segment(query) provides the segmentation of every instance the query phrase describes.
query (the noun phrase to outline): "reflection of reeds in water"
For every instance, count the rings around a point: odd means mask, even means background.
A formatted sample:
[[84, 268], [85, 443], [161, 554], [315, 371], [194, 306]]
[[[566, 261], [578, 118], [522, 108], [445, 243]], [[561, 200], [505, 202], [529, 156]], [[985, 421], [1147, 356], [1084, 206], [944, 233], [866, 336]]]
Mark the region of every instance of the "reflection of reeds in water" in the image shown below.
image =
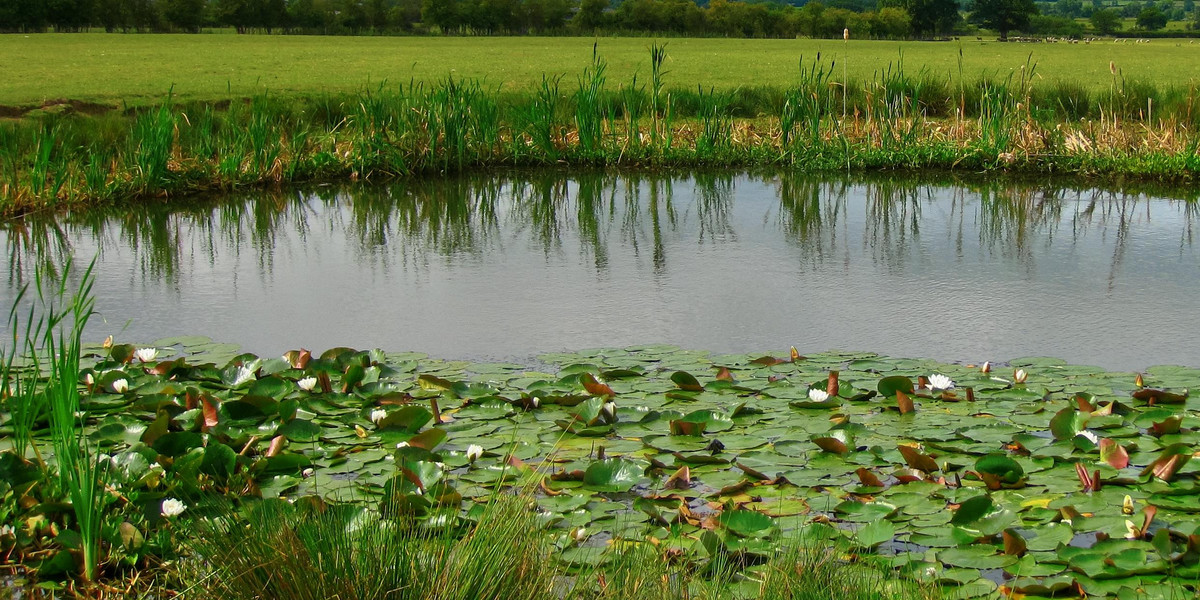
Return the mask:
[[[47, 274], [67, 262], [78, 247], [129, 252], [144, 281], [174, 282], [191, 260], [214, 264], [223, 253], [249, 256], [263, 273], [269, 273], [281, 252], [305, 252], [303, 240], [314, 232], [344, 231], [358, 257], [375, 262], [382, 268], [426, 269], [431, 262], [483, 257], [517, 240], [549, 256], [575, 252], [563, 245], [577, 235], [578, 251], [600, 271], [610, 268], [618, 244], [640, 259], [645, 256], [658, 274], [668, 269], [671, 247], [685, 231], [701, 244], [721, 244], [739, 240], [735, 216], [739, 175], [705, 172], [688, 175], [538, 174], [511, 179], [482, 176], [403, 180], [384, 185], [248, 193], [231, 202], [192, 202], [178, 207], [160, 206], [144, 210], [80, 211], [57, 219], [40, 213], [7, 223], [2, 234], [9, 254], [9, 284], [18, 285], [39, 265]], [[864, 246], [875, 264], [903, 267], [921, 230], [923, 206], [934, 200], [929, 187], [910, 180], [857, 178], [828, 180], [788, 171], [777, 177], [778, 203], [773, 224], [807, 265], [845, 259], [848, 213], [862, 208]], [[963, 253], [964, 231], [974, 227], [980, 249], [1032, 265], [1038, 243], [1049, 245], [1068, 235], [1072, 244], [1094, 230], [1112, 231], [1118, 243], [1114, 266], [1122, 259], [1127, 227], [1161, 209], [1141, 193], [1076, 192], [1013, 184], [959, 185], [951, 187], [951, 235], [959, 253]], [[1165, 208], [1181, 215], [1180, 248], [1189, 247], [1198, 203], [1191, 201]], [[300, 246], [282, 242], [295, 236]]]

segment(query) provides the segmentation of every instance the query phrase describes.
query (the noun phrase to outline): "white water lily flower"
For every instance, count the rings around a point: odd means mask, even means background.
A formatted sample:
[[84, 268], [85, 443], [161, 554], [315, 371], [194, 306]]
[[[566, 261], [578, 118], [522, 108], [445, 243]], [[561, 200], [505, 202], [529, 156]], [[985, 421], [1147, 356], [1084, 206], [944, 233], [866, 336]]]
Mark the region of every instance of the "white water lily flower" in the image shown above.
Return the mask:
[[410, 445], [406, 442], [398, 442], [396, 446], [397, 450], [402, 448], [407, 447]]
[[607, 414], [611, 418], [615, 418], [615, 414], [616, 406], [615, 402], [609, 402], [603, 404], [602, 411]]
[[576, 543], [580, 543], [587, 539], [587, 533], [585, 527], [579, 527], [572, 530], [570, 534]]
[[299, 388], [304, 391], [312, 391], [315, 387], [317, 380], [315, 377], [310, 376], [301, 379], [296, 382]]
[[1027, 372], [1023, 369], [1017, 369], [1014, 373], [1014, 382], [1020, 384], [1025, 383], [1027, 378]]
[[1077, 435], [1083, 437], [1087, 439], [1094, 445], [1099, 445], [1099, 440], [1098, 436], [1094, 433], [1086, 429], [1081, 431]]
[[473, 462], [481, 457], [483, 453], [483, 448], [479, 445], [471, 444], [473, 445], [469, 445], [466, 451], [466, 458], [471, 462]]
[[187, 507], [182, 501], [174, 498], [166, 498], [161, 505], [161, 512], [162, 516], [169, 518], [177, 516], [185, 511]]
[[302, 470], [302, 478], [310, 478], [315, 474], [315, 470], [310, 467]]
[[125, 378], [114, 380], [111, 385], [113, 392], [118, 393], [125, 393], [129, 388], [129, 383]]
[[136, 350], [134, 354], [139, 361], [144, 363], [152, 361], [158, 356], [158, 348], [148, 347], [146, 348], [141, 348]]
[[540, 398], [538, 397], [533, 397], [531, 403], [532, 408], [538, 408], [540, 404]]
[[254, 371], [244, 366], [239, 366], [235, 379], [233, 383], [233, 387], [236, 387], [248, 382], [256, 379]]
[[[84, 382], [86, 386], [90, 387], [94, 385], [95, 381], [93, 376], [91, 372], [85, 373], [84, 378]], [[6, 385], [4, 390], [10, 394], [11, 392], [10, 388]]]
[[386, 418], [388, 413], [385, 409], [376, 409], [371, 411], [370, 416], [370, 420], [377, 425], [384, 419]]
[[928, 379], [929, 386], [935, 390], [946, 390], [954, 388], [954, 383], [949, 376], [941, 374], [931, 374]]
[[991, 369], [990, 361], [985, 361], [981, 367], [981, 372], [985, 374], [990, 373]]
[[15, 536], [15, 531], [13, 527], [7, 524], [0, 526], [0, 538], [9, 537]]
[[813, 388], [815, 389], [809, 389], [807, 395], [810, 401], [817, 402], [824, 402], [829, 399], [829, 395], [827, 391]]

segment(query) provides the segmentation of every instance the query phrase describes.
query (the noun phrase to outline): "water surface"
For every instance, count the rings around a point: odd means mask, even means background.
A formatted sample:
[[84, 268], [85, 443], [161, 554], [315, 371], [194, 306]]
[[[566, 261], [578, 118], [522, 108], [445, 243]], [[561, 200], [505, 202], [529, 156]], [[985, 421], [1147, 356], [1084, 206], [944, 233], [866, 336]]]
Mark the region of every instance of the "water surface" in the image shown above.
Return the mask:
[[148, 342], [167, 336], [201, 334], [270, 356], [291, 348], [380, 347], [457, 358], [527, 360], [540, 352], [647, 343], [668, 343], [720, 352], [849, 349], [971, 363], [1042, 354], [1114, 369], [1141, 369], [1154, 364], [1200, 365], [1200, 326], [1194, 316], [1200, 291], [1200, 261], [1192, 240], [1196, 203], [1129, 193], [1009, 183], [918, 182], [883, 178], [817, 179], [794, 173], [748, 174], [574, 175], [552, 174], [465, 177], [347, 188], [328, 187], [233, 196], [214, 203], [75, 214], [56, 220], [31, 218], [0, 230], [11, 264], [0, 292], [10, 299], [38, 261], [57, 266], [72, 255], [85, 262], [96, 256], [98, 319], [88, 338]]

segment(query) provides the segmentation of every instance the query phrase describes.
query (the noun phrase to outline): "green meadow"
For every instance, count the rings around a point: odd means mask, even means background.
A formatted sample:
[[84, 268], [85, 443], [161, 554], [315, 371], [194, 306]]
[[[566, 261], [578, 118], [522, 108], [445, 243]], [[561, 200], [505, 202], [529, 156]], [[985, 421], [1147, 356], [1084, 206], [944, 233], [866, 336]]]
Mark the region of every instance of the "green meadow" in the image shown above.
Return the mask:
[[[357, 91], [383, 83], [437, 82], [449, 77], [479, 79], [485, 88], [523, 92], [538, 87], [543, 75], [560, 75], [570, 83], [592, 62], [593, 46], [608, 63], [610, 81], [628, 84], [636, 74], [640, 84], [650, 77], [647, 55], [650, 38], [506, 37], [345, 37], [211, 34], [189, 35], [40, 34], [0, 36], [0, 105], [29, 106], [66, 98], [118, 106], [156, 103], [171, 90], [179, 99], [212, 100], [268, 93], [286, 94]], [[1037, 80], [1073, 82], [1095, 91], [1109, 89], [1114, 80], [1109, 64], [1111, 60], [1127, 79], [1165, 86], [1200, 81], [1200, 46], [1185, 40], [1160, 39], [1141, 44], [1104, 38], [1088, 44], [1008, 43], [968, 38], [945, 42], [903, 42], [862, 40], [668, 39], [667, 86], [731, 88], [751, 86], [786, 87], [797, 81], [800, 59], [810, 62], [817, 54], [837, 60], [836, 70], [854, 80], [869, 80], [902, 62], [906, 71], [948, 77], [1004, 79], [1031, 59], [1037, 65]]]

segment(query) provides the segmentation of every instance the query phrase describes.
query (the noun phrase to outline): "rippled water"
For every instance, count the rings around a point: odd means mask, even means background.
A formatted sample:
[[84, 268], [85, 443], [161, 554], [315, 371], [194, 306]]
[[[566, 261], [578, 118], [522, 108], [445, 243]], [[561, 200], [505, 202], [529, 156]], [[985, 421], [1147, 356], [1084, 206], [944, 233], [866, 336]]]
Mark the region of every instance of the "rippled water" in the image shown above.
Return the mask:
[[317, 350], [337, 345], [412, 350], [453, 358], [527, 359], [541, 352], [654, 342], [722, 352], [847, 349], [975, 362], [1042, 354], [1117, 369], [1140, 369], [1153, 364], [1200, 365], [1200, 326], [1195, 316], [1200, 290], [1200, 262], [1192, 240], [1198, 204], [1137, 194], [1004, 183], [919, 182], [883, 178], [815, 179], [799, 174], [702, 173], [663, 175], [527, 175], [461, 178], [243, 195], [172, 211], [169, 207], [75, 214], [53, 222], [35, 218], [0, 229], [11, 266], [0, 292], [11, 298], [36, 261], [59, 266], [70, 254], [85, 262], [98, 254], [96, 294], [101, 315], [88, 337], [147, 342], [173, 335], [201, 334], [267, 355], [302, 346]]

